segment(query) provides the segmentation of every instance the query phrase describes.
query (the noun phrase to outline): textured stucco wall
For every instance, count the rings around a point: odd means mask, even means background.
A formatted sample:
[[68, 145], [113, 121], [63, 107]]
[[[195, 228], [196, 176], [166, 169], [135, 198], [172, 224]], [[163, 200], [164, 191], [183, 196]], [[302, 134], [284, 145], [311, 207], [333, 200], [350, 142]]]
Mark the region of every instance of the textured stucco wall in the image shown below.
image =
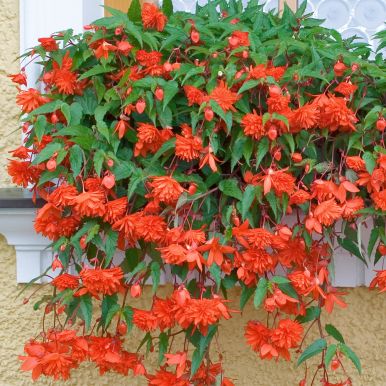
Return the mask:
[[[333, 322], [343, 333], [347, 342], [361, 357], [363, 368], [363, 374], [360, 378], [351, 364], [347, 363], [347, 371], [353, 375], [354, 386], [386, 386], [386, 374], [385, 357], [386, 343], [385, 324], [386, 296], [378, 295], [364, 287], [351, 290], [346, 299], [349, 304], [348, 310], [335, 310]], [[0, 386], [23, 386], [32, 384], [29, 374], [17, 371], [20, 365], [15, 354], [22, 353], [24, 342], [40, 332], [40, 323], [41, 311], [36, 312], [32, 310], [35, 297], [26, 305], [22, 305], [23, 295], [15, 300], [15, 295], [22, 287], [16, 284], [15, 259], [14, 249], [7, 244], [4, 238], [0, 237], [0, 256], [1, 260], [0, 281], [0, 382]], [[221, 325], [219, 345], [224, 356], [226, 374], [235, 380], [236, 386], [295, 386], [302, 376], [304, 369], [296, 369], [293, 363], [261, 361], [245, 344], [243, 336], [243, 327], [248, 320], [262, 318], [263, 314], [256, 312], [250, 305], [242, 315], [237, 315]], [[146, 384], [140, 379], [128, 379], [119, 375], [108, 374], [100, 378], [96, 369], [91, 364], [85, 364], [74, 371], [71, 381], [58, 383], [62, 385], [81, 386], [128, 385], [133, 386]], [[150, 290], [147, 290], [136, 305], [149, 308]], [[135, 330], [133, 343], [128, 342], [128, 349], [135, 350], [139, 340], [139, 335]], [[40, 380], [33, 384], [40, 386], [53, 384], [48, 380]], [[237, 298], [237, 294], [233, 292], [229, 298]], [[154, 353], [152, 358], [158, 356]], [[325, 318], [324, 323], [329, 322]]]
[[[334, 314], [334, 323], [343, 333], [349, 345], [360, 354], [364, 370], [362, 376], [358, 377], [352, 366], [348, 364], [349, 373], [354, 375], [354, 386], [386, 386], [385, 352], [386, 348], [385, 320], [386, 296], [379, 295], [364, 288], [350, 290], [347, 300], [350, 307], [346, 310], [337, 310]], [[28, 305], [22, 305], [22, 296], [15, 300], [15, 295], [22, 287], [16, 284], [15, 250], [0, 235], [0, 386], [23, 386], [32, 384], [29, 374], [18, 372], [19, 364], [16, 355], [22, 353], [23, 345], [26, 340], [40, 332], [40, 313], [32, 310], [33, 298]], [[248, 306], [243, 315], [237, 315], [221, 327], [220, 346], [223, 352], [227, 376], [234, 378], [237, 386], [295, 386], [302, 376], [302, 369], [296, 370], [293, 363], [260, 361], [252, 351], [245, 345], [243, 337], [243, 327], [248, 320], [262, 317]], [[18, 64], [13, 60], [18, 54], [19, 41], [18, 28], [18, 0], [0, 0], [0, 34], [2, 38], [0, 48], [0, 187], [9, 184], [4, 168], [8, 151], [16, 147], [20, 140], [20, 132], [11, 133], [17, 128], [18, 109], [14, 105], [15, 90], [5, 75], [9, 72], [17, 72]], [[97, 370], [89, 365], [84, 365], [73, 373], [72, 381], [64, 383], [59, 381], [60, 385], [86, 386], [119, 385], [143, 386], [144, 382], [110, 374], [103, 377], [98, 376]], [[149, 301], [150, 294], [148, 290], [140, 301], [145, 308]], [[38, 386], [52, 384], [51, 380], [43, 380], [33, 383]]]
[[6, 186], [9, 182], [9, 180], [4, 172], [7, 157], [9, 156], [8, 151], [18, 147], [20, 140], [20, 131], [14, 131], [18, 128], [17, 123], [17, 118], [20, 111], [15, 104], [16, 89], [7, 76], [10, 73], [16, 73], [19, 69], [19, 63], [16, 59], [19, 54], [19, 24], [18, 20], [19, 8], [19, 0], [0, 0], [0, 34], [1, 38], [0, 51], [0, 171], [0, 187]]

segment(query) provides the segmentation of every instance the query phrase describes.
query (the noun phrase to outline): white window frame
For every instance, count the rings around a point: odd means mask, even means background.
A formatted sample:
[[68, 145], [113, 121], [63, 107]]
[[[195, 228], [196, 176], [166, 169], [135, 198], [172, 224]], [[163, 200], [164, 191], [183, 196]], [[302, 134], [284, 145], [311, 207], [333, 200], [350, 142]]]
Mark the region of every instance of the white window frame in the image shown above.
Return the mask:
[[[71, 28], [76, 32], [83, 32], [83, 26], [88, 24], [104, 15], [103, 0], [20, 0], [20, 53], [24, 53], [29, 48], [38, 44], [38, 37], [48, 37], [53, 32]], [[41, 274], [46, 267], [50, 265], [52, 257], [52, 251], [47, 248], [51, 241], [35, 233], [33, 225], [36, 209], [0, 209], [0, 233], [4, 234], [9, 244], [15, 246], [16, 254], [17, 283], [27, 283]], [[381, 262], [375, 267], [371, 264], [367, 267], [355, 257], [340, 249], [334, 254], [335, 272], [334, 285], [338, 287], [354, 287], [369, 284], [374, 276], [374, 269], [381, 269]], [[31, 65], [26, 68], [29, 87], [34, 87], [40, 71], [37, 65]], [[368, 228], [364, 233], [363, 240], [368, 239], [369, 233]], [[47, 281], [44, 279], [37, 282]]]

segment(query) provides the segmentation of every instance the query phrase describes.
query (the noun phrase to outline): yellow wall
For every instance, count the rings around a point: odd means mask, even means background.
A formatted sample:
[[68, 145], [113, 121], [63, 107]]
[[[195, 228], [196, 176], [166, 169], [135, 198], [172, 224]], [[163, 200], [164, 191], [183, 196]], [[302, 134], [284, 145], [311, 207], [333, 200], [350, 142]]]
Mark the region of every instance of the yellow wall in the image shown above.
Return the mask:
[[[349, 373], [354, 375], [354, 385], [379, 386], [386, 386], [386, 375], [385, 356], [386, 344], [385, 323], [386, 295], [379, 295], [364, 288], [358, 288], [350, 291], [347, 300], [349, 304], [348, 310], [337, 310], [334, 314], [334, 323], [343, 333], [349, 345], [360, 355], [364, 369], [362, 377], [358, 377], [352, 366], [348, 364]], [[33, 300], [27, 305], [22, 305], [22, 297], [15, 300], [15, 294], [22, 288], [16, 284], [15, 250], [6, 244], [6, 240], [0, 235], [0, 386], [23, 386], [32, 384], [28, 373], [18, 372], [19, 363], [16, 355], [22, 353], [23, 345], [30, 337], [39, 334], [41, 313], [32, 311]], [[293, 363], [260, 361], [252, 351], [245, 345], [243, 337], [243, 327], [248, 320], [263, 317], [248, 306], [243, 315], [236, 316], [221, 327], [220, 345], [223, 351], [227, 377], [234, 378], [237, 386], [296, 386], [303, 373], [301, 369], [295, 370]], [[0, 176], [0, 185], [5, 187], [8, 183], [4, 169], [6, 152], [18, 145], [20, 136], [19, 132], [9, 135], [17, 126], [17, 110], [14, 105], [14, 88], [6, 77], [8, 71], [16, 72], [18, 65], [12, 61], [18, 54], [18, 0], [0, 0], [0, 36], [2, 36], [0, 47]], [[110, 374], [99, 378], [97, 371], [91, 366], [86, 364], [73, 373], [72, 380], [59, 385], [89, 386], [119, 385], [143, 385], [144, 382]], [[147, 290], [141, 301], [145, 308], [151, 296]], [[49, 385], [51, 381], [41, 380], [34, 385]], [[233, 299], [238, 294], [232, 293]]]

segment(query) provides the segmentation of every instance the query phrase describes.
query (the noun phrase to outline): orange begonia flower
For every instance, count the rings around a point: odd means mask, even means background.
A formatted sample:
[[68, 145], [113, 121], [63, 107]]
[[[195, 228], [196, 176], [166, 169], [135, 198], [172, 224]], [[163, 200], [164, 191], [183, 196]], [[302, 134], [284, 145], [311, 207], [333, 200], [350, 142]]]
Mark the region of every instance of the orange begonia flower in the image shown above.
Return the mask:
[[142, 6], [141, 16], [143, 25], [145, 29], [153, 28], [160, 32], [164, 29], [165, 25], [167, 22], [167, 18], [158, 8], [155, 4], [145, 2]]

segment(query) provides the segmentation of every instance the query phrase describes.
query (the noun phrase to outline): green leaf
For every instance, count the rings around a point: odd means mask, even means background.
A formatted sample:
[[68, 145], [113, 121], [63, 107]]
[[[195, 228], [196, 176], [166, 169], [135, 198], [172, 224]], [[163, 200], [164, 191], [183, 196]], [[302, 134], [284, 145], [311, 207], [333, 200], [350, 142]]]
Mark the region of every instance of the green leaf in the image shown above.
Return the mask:
[[135, 192], [138, 186], [143, 180], [143, 176], [141, 175], [136, 175], [134, 174], [130, 179], [128, 187], [127, 197], [129, 201], [130, 199]]
[[71, 118], [69, 123], [68, 124], [68, 125], [75, 126], [80, 124], [83, 113], [83, 111], [82, 107], [79, 102], [75, 102], [71, 104], [70, 109], [70, 116]]
[[287, 278], [280, 276], [272, 276], [274, 277], [270, 278], [270, 281], [277, 284], [283, 284], [290, 283], [290, 279], [289, 281]]
[[76, 144], [71, 147], [69, 151], [70, 155], [71, 156], [69, 156], [72, 172], [73, 170], [74, 176], [78, 176], [80, 173], [82, 167], [83, 161], [83, 152], [80, 146]]
[[221, 283], [221, 271], [220, 267], [216, 264], [214, 262], [209, 268], [209, 270], [215, 280], [217, 288], [217, 291], [220, 287]]
[[91, 325], [92, 315], [92, 301], [90, 296], [89, 295], [85, 295], [80, 298], [79, 308], [79, 312], [81, 319], [85, 322], [85, 326], [87, 332], [88, 331]]
[[153, 294], [157, 291], [160, 281], [160, 266], [158, 262], [154, 261], [151, 264], [150, 268], [151, 272], [152, 284]]
[[248, 185], [245, 190], [242, 197], [241, 204], [241, 213], [243, 221], [244, 221], [255, 198], [256, 192], [255, 186], [251, 185]]
[[371, 257], [374, 247], [379, 237], [379, 229], [376, 227], [374, 227], [371, 231], [368, 246], [367, 253], [369, 258]]
[[36, 115], [43, 114], [51, 113], [59, 109], [61, 106], [63, 102], [60, 100], [54, 100], [56, 101], [49, 102], [35, 109], [29, 114], [28, 118]]
[[337, 350], [337, 346], [336, 344], [332, 344], [327, 347], [325, 358], [325, 364], [326, 368], [328, 368], [331, 362], [333, 357], [335, 356]]
[[241, 295], [240, 298], [240, 309], [243, 310], [243, 309], [250, 298], [253, 294], [255, 290], [253, 287], [248, 287], [243, 283], [241, 283], [242, 289]]
[[256, 169], [257, 169], [264, 157], [268, 152], [269, 148], [269, 139], [266, 137], [264, 137], [259, 141], [256, 154]]
[[160, 364], [163, 360], [166, 352], [167, 352], [168, 348], [169, 337], [168, 336], [165, 332], [161, 332], [159, 336], [159, 362]]
[[38, 140], [38, 142], [41, 142], [41, 140], [44, 134], [45, 134], [45, 130], [47, 125], [47, 120], [45, 116], [43, 115], [39, 115], [41, 116], [38, 116], [36, 121], [34, 124], [34, 131], [36, 136]]
[[81, 75], [78, 79], [79, 80], [85, 79], [90, 77], [93, 76], [106, 73], [111, 72], [115, 70], [115, 68], [111, 66], [104, 66], [100, 64], [93, 66], [92, 67], [92, 68]]
[[93, 159], [95, 172], [96, 172], [98, 176], [102, 173], [101, 172], [105, 156], [105, 152], [102, 150], [98, 149], [95, 153]]
[[279, 284], [278, 286], [281, 291], [287, 295], [295, 299], [297, 299], [299, 298], [297, 293], [293, 287], [291, 283], [285, 283], [283, 284]]
[[261, 82], [258, 80], [249, 80], [243, 83], [243, 84], [238, 91], [238, 94], [241, 94], [245, 91], [249, 90], [249, 89], [257, 87]]
[[363, 157], [362, 157], [365, 162], [366, 166], [366, 168], [369, 174], [372, 174], [373, 170], [374, 171], [376, 164], [376, 160], [372, 153], [367, 151], [363, 154]]
[[264, 278], [263, 277], [259, 279], [256, 289], [254, 297], [254, 304], [255, 308], [259, 308], [263, 301], [263, 300], [267, 293], [268, 289], [268, 281]]
[[243, 196], [243, 195], [238, 185], [238, 181], [235, 179], [228, 179], [226, 180], [222, 180], [219, 184], [219, 188], [221, 192], [230, 197], [237, 198], [235, 199], [242, 200]]
[[322, 352], [327, 346], [326, 340], [324, 339], [319, 339], [315, 341], [305, 349], [301, 355], [298, 360], [297, 365], [298, 366], [310, 358]]
[[127, 14], [129, 19], [134, 22], [140, 22], [141, 20], [141, 8], [140, 1], [138, 0], [132, 0]]
[[337, 240], [340, 246], [351, 253], [357, 257], [363, 262], [367, 265], [367, 263], [362, 254], [358, 246], [358, 245], [348, 238], [343, 239], [339, 237], [338, 236]]
[[170, 17], [173, 13], [173, 4], [172, 0], [163, 0], [162, 3], [162, 12], [168, 17]]
[[33, 159], [32, 164], [35, 165], [39, 164], [47, 160], [53, 156], [53, 154], [64, 148], [64, 144], [57, 142], [51, 142], [42, 149], [38, 155]]
[[106, 234], [105, 243], [105, 247], [106, 259], [105, 266], [107, 267], [111, 261], [111, 260], [115, 253], [117, 248], [118, 238], [118, 232], [116, 232], [111, 229], [109, 229]]
[[276, 196], [273, 191], [271, 191], [265, 195], [265, 197], [269, 203], [275, 218], [275, 220], [278, 220], [278, 201]]
[[108, 328], [114, 315], [120, 310], [120, 307], [117, 303], [118, 298], [117, 295], [107, 295], [103, 298], [101, 307], [102, 311], [101, 316], [101, 322], [104, 328]]
[[123, 315], [128, 328], [128, 332], [130, 332], [132, 330], [133, 324], [133, 310], [131, 306], [126, 305], [123, 310], [122, 312], [122, 316]]
[[339, 345], [340, 351], [342, 353], [349, 359], [351, 360], [357, 369], [359, 373], [360, 375], [362, 371], [362, 370], [360, 361], [358, 357], [352, 349], [345, 344], [344, 343]]
[[71, 112], [70, 107], [67, 103], [63, 103], [61, 106], [61, 110], [66, 120], [67, 124], [69, 124], [71, 120]]
[[342, 335], [336, 327], [331, 324], [326, 324], [325, 329], [328, 334], [338, 341], [342, 343], [345, 343], [344, 339]]
[[163, 101], [163, 111], [176, 94], [178, 93], [179, 89], [178, 83], [174, 81], [168, 81], [163, 87], [164, 94]]
[[191, 372], [191, 376], [192, 378], [199, 368], [205, 353], [216, 332], [217, 332], [217, 327], [216, 325], [213, 325], [209, 326], [208, 332], [206, 336], [200, 335], [199, 341], [198, 342], [198, 346], [194, 352], [193, 355], [192, 359]]
[[296, 320], [301, 323], [306, 323], [311, 321], [319, 317], [321, 312], [321, 311], [320, 307], [314, 306], [312, 306], [306, 309], [306, 313], [303, 317], [303, 315], [296, 316]]

